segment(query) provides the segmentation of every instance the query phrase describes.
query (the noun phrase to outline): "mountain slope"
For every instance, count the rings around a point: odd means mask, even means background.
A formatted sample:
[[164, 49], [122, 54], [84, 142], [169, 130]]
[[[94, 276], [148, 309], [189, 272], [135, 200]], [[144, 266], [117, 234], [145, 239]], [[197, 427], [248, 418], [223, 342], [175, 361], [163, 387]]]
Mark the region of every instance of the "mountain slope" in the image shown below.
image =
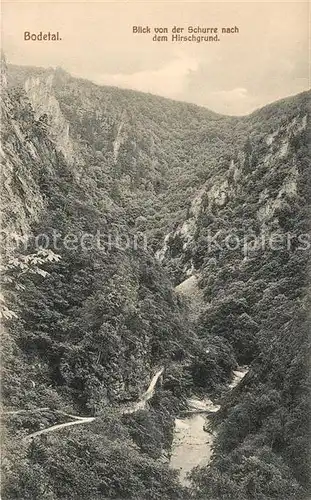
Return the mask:
[[[35, 236], [47, 235], [51, 244], [55, 232], [60, 233], [56, 257], [42, 263], [43, 275], [26, 270], [18, 277], [19, 291], [8, 289], [5, 298], [18, 317], [8, 322], [9, 333], [4, 374], [4, 397], [8, 409], [49, 407], [87, 415], [99, 415], [101, 420], [86, 431], [67, 430], [65, 444], [57, 436], [17, 449], [13, 439], [6, 468], [8, 480], [5, 492], [7, 498], [150, 498], [273, 499], [306, 498], [307, 472], [299, 457], [308, 451], [302, 437], [307, 433], [308, 421], [299, 416], [307, 413], [306, 371], [308, 259], [310, 172], [308, 145], [308, 92], [276, 103], [245, 117], [225, 117], [192, 105], [137, 92], [99, 86], [70, 76], [63, 71], [9, 66], [8, 89], [3, 94], [4, 118], [4, 152], [9, 161], [5, 174], [6, 223], [8, 231], [32, 235], [27, 249], [19, 248], [14, 256], [17, 260], [36, 253]], [[190, 393], [222, 395], [222, 407], [215, 422], [218, 428], [214, 459], [209, 467], [196, 472], [192, 490], [186, 492], [176, 484], [174, 475], [159, 460], [163, 449], [169, 450], [172, 436], [172, 418]], [[134, 402], [148, 384], [150, 375], [165, 365], [163, 384], [156, 392], [148, 411], [124, 420], [119, 413], [124, 402]], [[9, 437], [22, 436], [56, 421], [50, 412], [38, 416], [15, 416], [8, 427]], [[238, 362], [251, 364], [250, 373], [228, 398], [223, 390]], [[99, 231], [103, 238], [102, 247], [80, 244], [86, 233], [90, 242]], [[179, 291], [186, 290], [189, 278], [195, 295], [189, 307]], [[68, 234], [77, 236], [79, 245], [67, 245], [64, 238]], [[7, 278], [16, 278], [15, 266], [6, 269]], [[64, 466], [64, 462], [75, 462], [74, 472]], [[37, 478], [31, 479], [30, 470], [36, 470]]]
[[[5, 315], [6, 332], [3, 347], [2, 392], [6, 421], [3, 494], [5, 498], [129, 498], [172, 498], [172, 492], [180, 499], [183, 493], [168, 466], [156, 460], [169, 445], [172, 432], [172, 418], [163, 399], [158, 400], [153, 410], [139, 412], [145, 423], [141, 431], [132, 438], [137, 423], [134, 417], [128, 421], [122, 421], [124, 403], [137, 400], [147, 386], [153, 373], [159, 366], [179, 364], [182, 371], [194, 338], [186, 318], [167, 278], [144, 248], [109, 246], [106, 241], [99, 246], [83, 245], [82, 237], [100, 232], [104, 236], [127, 230], [124, 221], [118, 219], [112, 209], [110, 213], [100, 211], [77, 181], [75, 166], [55, 145], [53, 131], [42, 116], [36, 118], [23, 89], [15, 88], [2, 91], [4, 175], [3, 193], [7, 201], [3, 226], [7, 233], [27, 237], [19, 244], [9, 238], [2, 272], [5, 304], [12, 316]], [[97, 416], [94, 423], [49, 434], [50, 437], [24, 441], [26, 435], [63, 421], [72, 414]], [[148, 427], [150, 447], [144, 452], [140, 452], [139, 435], [147, 432]], [[66, 244], [68, 234], [77, 236], [79, 244]], [[38, 247], [41, 243], [50, 252], [45, 259]], [[163, 390], [163, 398], [175, 399], [170, 390]], [[179, 404], [170, 401], [172, 409]], [[55, 244], [56, 231], [59, 236]]]

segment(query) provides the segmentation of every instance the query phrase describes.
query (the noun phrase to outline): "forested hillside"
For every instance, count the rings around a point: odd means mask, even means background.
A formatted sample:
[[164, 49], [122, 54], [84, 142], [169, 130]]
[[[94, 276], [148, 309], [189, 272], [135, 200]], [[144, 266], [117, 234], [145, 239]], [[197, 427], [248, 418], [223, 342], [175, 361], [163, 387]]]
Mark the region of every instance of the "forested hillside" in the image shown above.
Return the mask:
[[[308, 146], [308, 92], [276, 103], [245, 117], [225, 117], [199, 107], [142, 93], [101, 86], [69, 76], [65, 71], [11, 66], [2, 72], [3, 231], [17, 234], [18, 244], [7, 236], [2, 269], [3, 297], [1, 301], [4, 327], [2, 385], [5, 424], [3, 468], [3, 499], [181, 499], [284, 500], [308, 498], [308, 310], [310, 168]], [[192, 487], [182, 487], [168, 464], [175, 416], [187, 406], [187, 396], [208, 394], [219, 400], [222, 407], [213, 420], [217, 435], [213, 459], [207, 467], [194, 471]], [[128, 412], [140, 399], [156, 372], [164, 368], [152, 398], [137, 411]], [[95, 420], [27, 439], [30, 434], [69, 421], [71, 415]], [[250, 365], [248, 376], [229, 394], [226, 388], [237, 365]], [[173, 289], [191, 277], [196, 280], [197, 295], [189, 301]]]

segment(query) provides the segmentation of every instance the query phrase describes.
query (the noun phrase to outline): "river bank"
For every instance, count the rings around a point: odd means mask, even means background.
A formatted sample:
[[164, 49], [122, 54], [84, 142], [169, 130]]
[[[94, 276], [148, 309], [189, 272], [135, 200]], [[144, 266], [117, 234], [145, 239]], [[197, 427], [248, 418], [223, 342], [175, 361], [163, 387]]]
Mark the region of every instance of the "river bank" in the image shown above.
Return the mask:
[[[208, 415], [219, 410], [220, 406], [215, 404], [210, 398], [199, 399], [193, 398], [188, 400], [189, 410], [189, 416], [175, 419], [175, 426], [170, 463], [171, 468], [179, 470], [181, 484], [187, 487], [190, 483], [187, 476], [194, 467], [207, 465], [210, 461], [212, 456], [212, 447], [216, 434], [215, 432], [210, 432], [203, 429], [208, 429], [209, 419]], [[233, 377], [229, 387], [230, 391], [234, 388], [246, 374], [249, 369], [246, 367], [242, 367], [233, 372]]]

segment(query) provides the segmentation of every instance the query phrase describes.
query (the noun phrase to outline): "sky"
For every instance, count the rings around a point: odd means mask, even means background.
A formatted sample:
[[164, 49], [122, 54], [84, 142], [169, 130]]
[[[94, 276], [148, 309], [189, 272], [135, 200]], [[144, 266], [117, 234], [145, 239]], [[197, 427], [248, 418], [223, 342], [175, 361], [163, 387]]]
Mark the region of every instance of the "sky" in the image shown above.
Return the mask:
[[[304, 91], [310, 87], [308, 42], [309, 6], [308, 2], [228, 1], [146, 1], [120, 0], [87, 2], [83, 0], [62, 2], [58, 0], [34, 2], [9, 0], [2, 2], [2, 45], [9, 63], [49, 67], [59, 66], [76, 76], [86, 78], [100, 84], [134, 89], [201, 105], [220, 113], [235, 115], [244, 115], [270, 102]], [[168, 33], [169, 42], [156, 42], [152, 40], [153, 35], [133, 33], [133, 26], [166, 27], [180, 26], [186, 31], [188, 26], [197, 26], [209, 28], [238, 27], [239, 32], [220, 36], [219, 42], [172, 42]], [[24, 31], [33, 33], [46, 32], [59, 32], [62, 40], [57, 42], [24, 41]]]

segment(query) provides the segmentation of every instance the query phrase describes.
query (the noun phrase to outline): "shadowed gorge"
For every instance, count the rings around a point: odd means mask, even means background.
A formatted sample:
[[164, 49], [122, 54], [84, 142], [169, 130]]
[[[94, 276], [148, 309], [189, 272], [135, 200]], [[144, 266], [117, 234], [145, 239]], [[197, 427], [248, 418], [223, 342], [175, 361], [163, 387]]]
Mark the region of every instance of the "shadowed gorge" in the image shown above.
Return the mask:
[[[2, 170], [3, 230], [6, 235], [2, 269], [2, 318], [4, 324], [2, 386], [4, 413], [3, 499], [39, 500], [160, 499], [201, 500], [307, 500], [309, 490], [309, 395], [308, 372], [310, 216], [309, 92], [271, 104], [245, 117], [226, 117], [197, 106], [120, 88], [99, 86], [85, 80], [74, 78], [62, 70], [2, 65]], [[191, 411], [191, 401], [207, 402], [218, 411], [200, 415], [200, 441], [205, 424], [207, 437], [213, 433], [213, 447], [207, 444], [209, 460], [193, 470], [185, 483], [170, 465], [177, 422]], [[65, 425], [71, 417], [88, 419], [85, 425]], [[232, 382], [237, 373], [247, 373], [236, 385]], [[43, 430], [60, 425], [54, 433]]]

